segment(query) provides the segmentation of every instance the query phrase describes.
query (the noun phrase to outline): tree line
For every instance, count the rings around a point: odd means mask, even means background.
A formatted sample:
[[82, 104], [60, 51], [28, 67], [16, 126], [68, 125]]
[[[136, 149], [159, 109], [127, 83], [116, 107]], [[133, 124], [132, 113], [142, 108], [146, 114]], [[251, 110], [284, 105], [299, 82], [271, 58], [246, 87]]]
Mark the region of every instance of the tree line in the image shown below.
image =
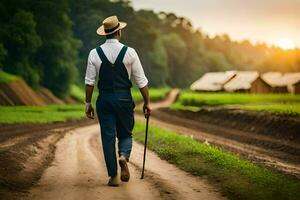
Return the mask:
[[44, 86], [50, 89], [57, 95], [61, 97], [67, 95], [71, 84], [83, 84], [87, 58], [89, 51], [102, 43], [105, 39], [96, 34], [96, 30], [104, 18], [111, 15], [117, 15], [119, 19], [128, 22], [128, 26], [124, 29], [122, 41], [137, 50], [152, 87], [168, 86], [173, 87], [187, 87], [192, 82], [208, 71], [240, 70], [279, 71], [287, 72], [300, 70], [300, 50], [291, 50], [287, 51], [274, 47], [269, 47], [263, 43], [255, 45], [246, 40], [241, 42], [234, 41], [227, 35], [222, 35], [210, 37], [202, 31], [194, 28], [189, 20], [171, 13], [156, 13], [150, 10], [134, 10], [130, 1], [87, 0], [3, 0], [0, 3], [0, 66], [3, 70], [23, 77], [32, 87]]

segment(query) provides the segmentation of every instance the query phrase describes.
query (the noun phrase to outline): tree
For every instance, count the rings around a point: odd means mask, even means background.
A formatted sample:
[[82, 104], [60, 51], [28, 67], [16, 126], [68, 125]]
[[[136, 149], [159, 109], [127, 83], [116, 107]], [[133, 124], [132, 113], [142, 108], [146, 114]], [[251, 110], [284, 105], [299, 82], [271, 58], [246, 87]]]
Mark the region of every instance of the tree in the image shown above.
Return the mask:
[[174, 87], [187, 87], [204, 73], [210, 71], [241, 70], [257, 69], [261, 71], [274, 70], [289, 72], [294, 71], [299, 71], [300, 59], [300, 50], [285, 51], [275, 47], [269, 47], [264, 43], [254, 45], [245, 40], [240, 42], [234, 41], [226, 34], [210, 37], [199, 30], [195, 30], [190, 20], [172, 13], [156, 13], [150, 10], [143, 10], [135, 11], [129, 0], [41, 0], [37, 1], [31, 0], [1, 0], [0, 5], [0, 65], [5, 70], [22, 76], [29, 84], [34, 85], [40, 84], [49, 88], [57, 95], [62, 97], [67, 94], [70, 86], [75, 81], [83, 84], [86, 67], [87, 57], [90, 50], [100, 45], [106, 38], [96, 35], [96, 29], [100, 26], [103, 19], [108, 16], [117, 14], [120, 20], [128, 21], [128, 25], [122, 32], [122, 42], [136, 49], [138, 53], [151, 86], [157, 87], [167, 85]]
[[223, 54], [218, 52], [206, 52], [206, 53], [203, 59], [204, 64], [209, 70], [210, 71], [225, 71], [230, 69], [230, 66]]
[[289, 50], [285, 51], [280, 49], [276, 49], [278, 50], [274, 52], [268, 57], [260, 63], [257, 64], [256, 69], [262, 72], [271, 71], [290, 72], [299, 72], [300, 70], [300, 50]]
[[81, 42], [73, 37], [72, 26], [73, 24], [69, 17], [69, 0], [40, 0], [40, 1], [33, 3], [33, 12], [37, 21], [37, 31], [41, 38], [43, 44], [37, 53], [36, 59], [42, 68], [43, 73], [41, 79], [41, 84], [51, 89], [54, 94], [60, 97], [67, 95], [71, 85], [75, 80], [77, 74], [76, 63], [77, 65], [78, 52]]
[[72, 22], [69, 17], [69, 0], [41, 0], [37, 1], [27, 0], [4, 0], [0, 2], [0, 39], [8, 53], [4, 62], [4, 66], [5, 70], [21, 75], [29, 84], [34, 85], [38, 83], [51, 89], [53, 93], [61, 97], [67, 94], [71, 83], [73, 83], [77, 74], [76, 66], [78, 49], [80, 45], [80, 41], [73, 36], [72, 27]]
[[184, 41], [175, 33], [171, 33], [163, 36], [162, 40], [168, 56], [168, 61], [169, 75], [167, 81], [168, 84], [173, 87], [184, 87], [185, 85], [185, 71], [186, 73], [185, 59], [187, 52], [186, 45]]
[[153, 50], [149, 52], [149, 57], [152, 64], [149, 70], [149, 81], [151, 86], [156, 87], [166, 86], [168, 75], [169, 77], [168, 61], [168, 57], [167, 52], [164, 46], [162, 38], [155, 40]]
[[96, 32], [97, 27], [101, 24], [101, 20], [105, 18], [105, 14], [103, 10], [107, 8], [108, 1], [104, 0], [88, 0], [90, 1], [82, 0], [71, 0], [70, 7], [71, 5], [71, 11], [70, 15], [74, 25], [72, 29], [76, 38], [80, 39], [83, 45], [79, 48], [77, 68], [79, 73], [79, 79], [76, 81], [83, 83], [85, 73], [86, 69], [87, 58], [90, 50], [94, 48], [104, 41], [104, 39], [98, 36]]
[[2, 43], [0, 43], [0, 69], [3, 68], [3, 62], [5, 59], [7, 55], [7, 51], [4, 47]]
[[41, 45], [41, 40], [36, 31], [36, 23], [34, 20], [32, 13], [22, 10], [18, 10], [5, 27], [4, 39], [4, 43], [6, 48], [9, 55], [4, 66], [4, 70], [22, 76], [29, 84], [33, 86], [37, 86], [39, 82], [39, 74], [37, 68], [37, 66], [33, 64], [33, 60], [36, 52]]

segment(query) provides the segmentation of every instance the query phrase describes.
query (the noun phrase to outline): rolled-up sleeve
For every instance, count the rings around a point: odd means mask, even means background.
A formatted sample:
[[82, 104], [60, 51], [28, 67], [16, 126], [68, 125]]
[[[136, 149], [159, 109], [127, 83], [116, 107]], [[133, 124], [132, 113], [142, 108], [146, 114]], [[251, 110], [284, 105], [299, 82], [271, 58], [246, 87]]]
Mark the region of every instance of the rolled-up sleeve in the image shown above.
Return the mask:
[[139, 58], [138, 55], [134, 49], [132, 49], [132, 59], [131, 72], [131, 76], [135, 82], [138, 87], [141, 88], [145, 87], [148, 83], [148, 79], [146, 77], [142, 66]]
[[88, 57], [86, 72], [85, 77], [85, 84], [90, 85], [94, 85], [96, 81], [97, 75], [98, 73], [96, 64], [94, 60], [94, 53], [93, 51], [95, 50], [91, 50]]

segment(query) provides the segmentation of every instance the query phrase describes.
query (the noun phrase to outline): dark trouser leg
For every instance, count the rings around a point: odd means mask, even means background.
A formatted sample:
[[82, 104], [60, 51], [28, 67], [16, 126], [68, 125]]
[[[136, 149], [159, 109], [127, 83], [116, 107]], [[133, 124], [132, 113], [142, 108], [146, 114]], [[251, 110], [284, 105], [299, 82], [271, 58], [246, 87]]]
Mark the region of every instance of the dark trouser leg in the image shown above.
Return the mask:
[[116, 128], [116, 119], [115, 114], [106, 110], [106, 108], [110, 105], [104, 105], [104, 103], [102, 102], [97, 102], [97, 112], [101, 128], [101, 136], [104, 155], [108, 173], [109, 176], [116, 176], [117, 174], [117, 167], [116, 152], [115, 148]]
[[117, 124], [117, 131], [118, 129], [120, 130], [116, 132], [118, 133], [118, 152], [119, 156], [123, 155], [128, 161], [131, 153], [132, 147], [132, 135], [124, 132], [123, 131], [122, 125], [119, 124], [119, 127], [117, 122]]
[[133, 106], [134, 108], [133, 102], [122, 102], [122, 101], [118, 103], [120, 103], [120, 107], [116, 121], [117, 134], [118, 140], [118, 150], [119, 156], [122, 155], [128, 160], [129, 160], [130, 155], [132, 148], [132, 132], [134, 124], [134, 119]]

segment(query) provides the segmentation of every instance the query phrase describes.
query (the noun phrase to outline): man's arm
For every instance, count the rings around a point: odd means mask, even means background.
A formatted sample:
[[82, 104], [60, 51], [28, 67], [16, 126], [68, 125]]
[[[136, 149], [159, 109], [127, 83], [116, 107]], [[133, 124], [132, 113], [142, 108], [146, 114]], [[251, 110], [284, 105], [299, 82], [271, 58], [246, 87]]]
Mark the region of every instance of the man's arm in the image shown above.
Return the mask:
[[97, 60], [98, 57], [96, 55], [95, 57], [96, 51], [94, 48], [93, 50], [91, 50], [88, 57], [86, 73], [85, 78], [85, 83], [86, 87], [85, 88], [86, 94], [86, 98], [85, 103], [86, 101], [86, 107], [85, 112], [87, 117], [93, 119], [94, 119], [94, 110], [91, 103], [94, 86], [99, 69], [97, 66], [100, 66], [100, 61], [99, 59]]
[[95, 86], [86, 84], [86, 89], [85, 87], [86, 94], [86, 98], [85, 102], [86, 106], [86, 116], [91, 119], [94, 119], [94, 110], [91, 103], [92, 97], [94, 87]]
[[143, 97], [144, 101], [143, 112], [144, 110], [145, 117], [149, 116], [151, 112], [150, 103], [149, 92], [147, 84], [148, 84], [148, 81], [144, 73], [141, 63], [137, 54], [135, 50], [133, 48], [130, 52], [130, 53], [132, 57], [132, 66], [131, 73], [132, 77], [135, 81], [137, 85], [140, 89], [140, 91]]
[[143, 107], [143, 111], [145, 115], [145, 117], [150, 116], [151, 112], [150, 103], [149, 92], [147, 84], [145, 87], [141, 88], [140, 87], [140, 91], [143, 97], [144, 103]]
[[92, 98], [93, 91], [94, 87], [95, 86], [91, 85], [86, 84], [86, 89], [85, 87], [86, 95], [85, 102], [91, 102]]

